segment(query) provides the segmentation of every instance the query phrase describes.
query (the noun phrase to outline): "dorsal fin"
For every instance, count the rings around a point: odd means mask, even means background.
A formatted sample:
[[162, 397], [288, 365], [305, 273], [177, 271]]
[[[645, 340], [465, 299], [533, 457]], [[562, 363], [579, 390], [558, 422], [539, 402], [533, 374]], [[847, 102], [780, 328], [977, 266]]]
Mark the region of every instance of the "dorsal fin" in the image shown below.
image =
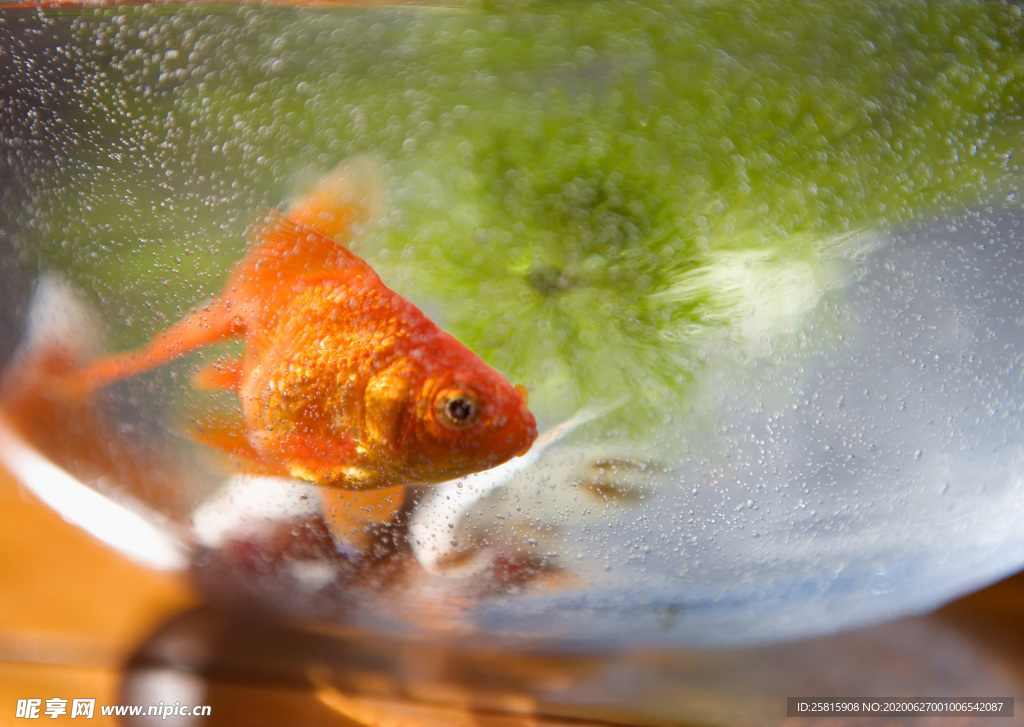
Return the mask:
[[322, 179], [311, 192], [292, 202], [285, 214], [272, 210], [253, 232], [253, 244], [230, 278], [224, 294], [235, 302], [254, 301], [264, 305], [270, 304], [291, 288], [290, 283], [300, 278], [334, 274], [377, 277], [369, 265], [344, 246], [360, 229], [381, 214], [382, 183], [379, 163], [367, 154], [347, 160]]
[[225, 287], [224, 295], [235, 311], [245, 307], [250, 315], [259, 319], [279, 308], [294, 294], [294, 283], [300, 280], [325, 277], [344, 278], [360, 278], [379, 281], [379, 277], [368, 264], [342, 244], [308, 227], [300, 225], [277, 212], [271, 212], [255, 237], [255, 244], [241, 261]]
[[313, 189], [290, 203], [285, 214], [299, 225], [313, 228], [330, 238], [346, 243], [359, 233], [360, 228], [381, 217], [383, 190], [381, 166], [377, 159], [367, 154], [363, 154], [347, 159], [331, 172], [321, 178]]

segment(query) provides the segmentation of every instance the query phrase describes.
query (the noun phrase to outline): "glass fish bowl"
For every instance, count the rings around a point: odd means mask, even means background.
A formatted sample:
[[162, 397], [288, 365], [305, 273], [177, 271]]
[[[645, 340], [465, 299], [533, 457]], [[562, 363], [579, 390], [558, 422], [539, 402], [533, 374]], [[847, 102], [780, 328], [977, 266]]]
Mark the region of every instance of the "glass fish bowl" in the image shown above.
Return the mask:
[[[0, 246], [3, 374], [0, 460], [55, 508], [112, 545], [154, 567], [189, 570], [207, 601], [225, 613], [283, 621], [305, 631], [500, 649], [714, 648], [780, 641], [923, 612], [1024, 565], [1024, 431], [1021, 171], [1024, 19], [1020, 5], [978, 2], [599, 2], [515, 2], [0, 6], [6, 117]], [[249, 386], [262, 362], [309, 346], [360, 371], [378, 363], [325, 334], [333, 313], [370, 306], [370, 294], [354, 287], [280, 335], [263, 323], [303, 294], [283, 276], [336, 276], [344, 258], [443, 332], [517, 390], [536, 427], [514, 451], [487, 450], [462, 470], [413, 468], [410, 439], [395, 438], [387, 478], [366, 475], [366, 430], [400, 394], [362, 398], [363, 419], [347, 419], [324, 397], [294, 396], [261, 419], [251, 416]], [[300, 410], [345, 432], [354, 444], [323, 470], [265, 451], [304, 431], [287, 418]], [[267, 224], [315, 208], [298, 237], [266, 254]], [[462, 417], [466, 404], [420, 405], [415, 391], [403, 410]], [[139, 350], [100, 377], [95, 361]], [[375, 330], [379, 319], [356, 316], [355, 334]], [[167, 333], [188, 320], [196, 341]], [[222, 305], [248, 318], [212, 320]], [[319, 456], [328, 446], [314, 436], [306, 445]]]

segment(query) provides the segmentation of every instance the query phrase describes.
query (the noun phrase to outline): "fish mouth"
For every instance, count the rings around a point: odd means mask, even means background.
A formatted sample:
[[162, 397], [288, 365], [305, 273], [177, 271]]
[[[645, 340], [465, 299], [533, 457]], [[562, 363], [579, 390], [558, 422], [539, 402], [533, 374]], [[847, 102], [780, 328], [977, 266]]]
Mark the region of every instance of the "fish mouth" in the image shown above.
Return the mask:
[[523, 446], [515, 455], [518, 457], [525, 455], [531, 450], [537, 438], [537, 430], [535, 425], [529, 428], [529, 436], [527, 437]]

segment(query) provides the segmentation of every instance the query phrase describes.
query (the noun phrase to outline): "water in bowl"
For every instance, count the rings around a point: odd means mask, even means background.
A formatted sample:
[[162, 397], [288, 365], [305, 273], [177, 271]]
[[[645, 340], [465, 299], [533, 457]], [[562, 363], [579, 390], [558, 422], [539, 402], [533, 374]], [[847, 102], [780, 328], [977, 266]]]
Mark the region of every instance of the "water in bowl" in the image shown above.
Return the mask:
[[[141, 516], [142, 540], [167, 538], [150, 561], [171, 568], [187, 562], [210, 601], [243, 614], [260, 613], [320, 628], [487, 644], [723, 646], [825, 632], [932, 607], [1021, 566], [1022, 342], [1024, 257], [1017, 251], [1021, 84], [1024, 79], [1020, 7], [992, 3], [811, 3], [783, 0], [725, 6], [670, 3], [506, 4], [311, 7], [170, 5], [0, 11], [14, 52], [5, 57], [12, 121], [0, 240], [3, 245], [6, 459], [29, 482], [68, 477], [53, 506], [85, 512], [68, 493], [83, 484], [114, 505], [84, 524], [107, 536], [125, 507]], [[237, 396], [196, 391], [189, 380], [199, 366], [239, 344], [220, 344], [81, 398], [64, 396], [47, 371], [141, 344], [216, 293], [252, 238], [252, 224], [352, 158], [372, 168], [379, 213], [350, 244], [383, 278], [514, 382], [525, 384], [544, 436], [529, 455], [470, 479], [363, 499], [306, 482], [260, 476], [196, 440], [195, 423], [238, 406]]]

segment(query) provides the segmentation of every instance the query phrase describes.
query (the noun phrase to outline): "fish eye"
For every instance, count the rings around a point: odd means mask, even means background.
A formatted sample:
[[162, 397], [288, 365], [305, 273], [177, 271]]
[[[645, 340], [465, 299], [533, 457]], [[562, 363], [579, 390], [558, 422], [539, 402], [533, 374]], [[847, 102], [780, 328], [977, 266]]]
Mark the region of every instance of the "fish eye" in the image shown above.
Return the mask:
[[436, 400], [436, 409], [440, 422], [449, 428], [462, 429], [471, 425], [478, 419], [480, 412], [480, 404], [476, 395], [469, 391], [463, 390], [449, 390], [441, 393]]

